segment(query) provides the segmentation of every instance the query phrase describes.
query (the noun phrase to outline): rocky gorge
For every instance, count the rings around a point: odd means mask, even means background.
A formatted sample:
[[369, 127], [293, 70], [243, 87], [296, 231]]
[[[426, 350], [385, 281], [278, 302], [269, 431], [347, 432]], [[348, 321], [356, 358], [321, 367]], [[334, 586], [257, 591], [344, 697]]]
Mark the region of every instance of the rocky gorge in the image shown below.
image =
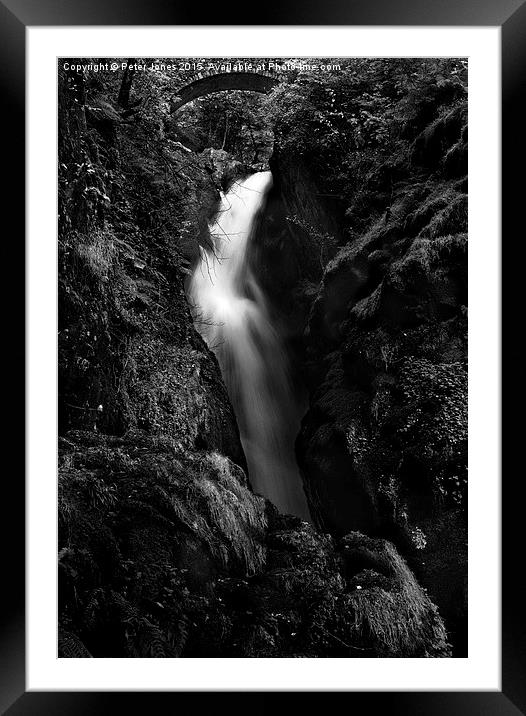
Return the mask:
[[[123, 102], [115, 78], [61, 70], [59, 100], [59, 655], [63, 657], [442, 657], [466, 655], [467, 614], [467, 120], [464, 68], [461, 62], [408, 60], [406, 64], [378, 60], [354, 64], [327, 78], [292, 73], [263, 99], [234, 91], [170, 115], [158, 75], [139, 78]], [[196, 329], [186, 289], [221, 198], [233, 181], [270, 168], [274, 183], [254, 230], [249, 258], [268, 301], [270, 315], [289, 356], [295, 395], [303, 417], [294, 448], [313, 522], [282, 512], [252, 488], [238, 424], [217, 359]]]

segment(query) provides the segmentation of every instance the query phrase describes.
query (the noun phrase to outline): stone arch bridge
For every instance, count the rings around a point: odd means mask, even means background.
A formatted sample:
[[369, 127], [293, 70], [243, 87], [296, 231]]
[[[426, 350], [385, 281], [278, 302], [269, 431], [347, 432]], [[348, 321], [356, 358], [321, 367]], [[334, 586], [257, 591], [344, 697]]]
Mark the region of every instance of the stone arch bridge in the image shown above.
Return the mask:
[[170, 106], [172, 114], [189, 102], [200, 97], [217, 92], [228, 90], [242, 90], [263, 93], [267, 93], [279, 82], [277, 74], [269, 71], [224, 71], [222, 72], [209, 73], [203, 72], [193, 77], [191, 81], [180, 87], [170, 101]]

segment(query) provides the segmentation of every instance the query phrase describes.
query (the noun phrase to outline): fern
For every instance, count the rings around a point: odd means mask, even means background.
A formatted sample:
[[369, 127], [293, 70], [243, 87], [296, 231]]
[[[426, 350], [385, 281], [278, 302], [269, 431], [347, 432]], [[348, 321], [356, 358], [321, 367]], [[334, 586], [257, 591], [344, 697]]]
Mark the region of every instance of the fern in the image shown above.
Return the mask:
[[91, 653], [87, 649], [79, 638], [74, 634], [68, 631], [59, 628], [58, 633], [58, 654], [59, 658], [93, 658]]

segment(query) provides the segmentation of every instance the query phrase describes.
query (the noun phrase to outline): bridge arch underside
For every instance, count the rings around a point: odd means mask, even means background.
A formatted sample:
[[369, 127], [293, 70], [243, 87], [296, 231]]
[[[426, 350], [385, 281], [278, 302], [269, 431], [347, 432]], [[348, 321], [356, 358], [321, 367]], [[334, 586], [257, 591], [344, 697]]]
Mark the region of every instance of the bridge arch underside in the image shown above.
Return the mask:
[[181, 89], [176, 97], [171, 101], [171, 112], [174, 113], [186, 104], [193, 100], [206, 95], [228, 90], [241, 90], [262, 93], [267, 93], [279, 82], [276, 78], [264, 75], [254, 73], [233, 72], [222, 74], [214, 75], [201, 78], [187, 85]]

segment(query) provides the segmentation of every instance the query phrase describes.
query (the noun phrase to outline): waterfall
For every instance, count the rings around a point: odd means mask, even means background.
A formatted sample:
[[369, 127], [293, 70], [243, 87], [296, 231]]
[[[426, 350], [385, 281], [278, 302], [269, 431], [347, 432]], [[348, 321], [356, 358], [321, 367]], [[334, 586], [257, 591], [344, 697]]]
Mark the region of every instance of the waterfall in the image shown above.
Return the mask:
[[196, 327], [217, 357], [238, 422], [252, 488], [270, 500], [283, 512], [310, 519], [306, 500], [294, 453], [294, 440], [299, 428], [299, 416], [291, 385], [287, 356], [277, 333], [271, 324], [265, 298], [249, 264], [247, 252], [254, 221], [264, 204], [266, 195], [272, 184], [272, 174], [268, 171], [253, 174], [246, 179], [235, 183], [228, 192], [222, 195], [219, 210], [210, 228], [210, 246], [200, 249], [200, 259], [192, 275], [188, 290]]

